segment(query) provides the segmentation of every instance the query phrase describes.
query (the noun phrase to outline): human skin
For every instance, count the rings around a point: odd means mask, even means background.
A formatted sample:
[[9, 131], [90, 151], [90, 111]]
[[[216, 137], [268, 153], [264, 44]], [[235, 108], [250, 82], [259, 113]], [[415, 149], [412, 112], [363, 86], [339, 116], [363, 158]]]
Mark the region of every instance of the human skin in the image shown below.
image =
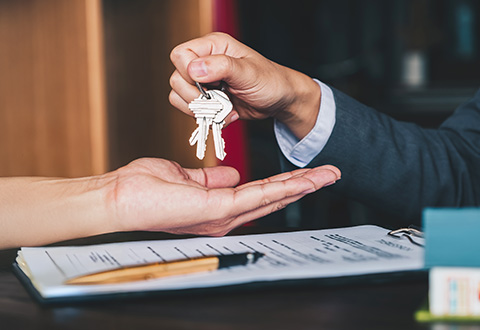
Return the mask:
[[[22, 246], [42, 245], [64, 240], [120, 231], [160, 231], [177, 234], [220, 236], [245, 223], [281, 209], [300, 198], [340, 179], [341, 173], [336, 167], [328, 165], [310, 169], [300, 169], [238, 186], [239, 173], [232, 167], [217, 167], [194, 169], [186, 169], [171, 161], [153, 158], [142, 158], [116, 170], [102, 175], [71, 179], [59, 178], [24, 177], [0, 178], [0, 249]], [[204, 84], [224, 82], [235, 109], [226, 120], [227, 124], [239, 118], [248, 119], [259, 119], [273, 117], [283, 122], [300, 140], [312, 129], [318, 114], [321, 94], [318, 85], [307, 76], [272, 62], [226, 34], [214, 33], [178, 46], [171, 52], [171, 58], [177, 69], [170, 78], [172, 89], [169, 97], [171, 104], [191, 115], [187, 104], [199, 95], [194, 80]]]
[[340, 171], [332, 166], [323, 166], [312, 169], [301, 169], [237, 186], [240, 178], [237, 171], [230, 167], [217, 167], [194, 169], [186, 169], [172, 161], [154, 158], [142, 158], [116, 170], [102, 175], [71, 179], [57, 178], [23, 177], [0, 178], [0, 249], [22, 246], [42, 245], [58, 241], [120, 231], [160, 231], [177, 234], [188, 234], [220, 236], [245, 223], [280, 209], [308, 194], [333, 183], [340, 178]]
[[172, 50], [170, 57], [176, 69], [170, 78], [170, 84], [172, 88], [169, 98], [171, 104], [188, 115], [194, 115], [188, 108], [188, 104], [200, 94], [194, 82], [217, 85], [222, 83], [234, 106], [234, 110], [226, 119], [227, 125], [238, 118], [245, 119], [261, 119], [272, 117], [285, 124], [298, 139], [305, 137], [314, 127], [320, 106], [321, 90], [317, 83], [304, 74], [280, 65], [267, 59], [257, 52], [228, 35], [223, 33], [212, 33], [203, 37], [191, 40], [179, 45]]

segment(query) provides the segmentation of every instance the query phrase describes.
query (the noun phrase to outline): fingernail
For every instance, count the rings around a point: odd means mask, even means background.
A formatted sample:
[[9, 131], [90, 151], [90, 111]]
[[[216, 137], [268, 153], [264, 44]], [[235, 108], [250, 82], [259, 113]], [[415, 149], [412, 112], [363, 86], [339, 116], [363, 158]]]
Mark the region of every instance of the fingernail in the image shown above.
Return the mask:
[[336, 182], [338, 180], [334, 181], [328, 183], [323, 186], [324, 187], [330, 186], [336, 183]]
[[239, 119], [239, 117], [238, 113], [234, 113], [231, 118], [231, 122], [233, 122]]
[[196, 77], [202, 77], [207, 75], [208, 73], [207, 67], [204, 61], [202, 60], [195, 60], [190, 63], [190, 72]]

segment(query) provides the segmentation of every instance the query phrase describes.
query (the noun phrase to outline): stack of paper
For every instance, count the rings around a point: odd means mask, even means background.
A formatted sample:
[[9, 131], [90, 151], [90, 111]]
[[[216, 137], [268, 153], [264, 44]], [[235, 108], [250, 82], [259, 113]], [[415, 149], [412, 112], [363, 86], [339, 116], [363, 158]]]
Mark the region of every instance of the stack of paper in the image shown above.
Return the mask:
[[[407, 239], [397, 238], [387, 235], [388, 230], [377, 226], [366, 225], [346, 228], [272, 234], [233, 236], [214, 238], [205, 237], [188, 239], [130, 242], [87, 246], [37, 248], [23, 248], [19, 251], [16, 267], [22, 281], [41, 300], [86, 298], [105, 295], [161, 291], [167, 291], [240, 285], [251, 283], [308, 279], [346, 277], [374, 274], [423, 270], [423, 248], [411, 244]], [[144, 263], [185, 259], [203, 256], [250, 252], [255, 251], [265, 254], [256, 263], [246, 266], [238, 266], [209, 272], [155, 279], [131, 283], [88, 285], [66, 285], [65, 280], [85, 274]]]

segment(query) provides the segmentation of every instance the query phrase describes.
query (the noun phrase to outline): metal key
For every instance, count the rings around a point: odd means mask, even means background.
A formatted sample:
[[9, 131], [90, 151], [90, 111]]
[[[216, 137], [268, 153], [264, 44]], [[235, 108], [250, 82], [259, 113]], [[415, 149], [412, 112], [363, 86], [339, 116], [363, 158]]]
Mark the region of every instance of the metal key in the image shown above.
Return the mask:
[[203, 93], [197, 98], [189, 104], [189, 109], [194, 113], [197, 120], [198, 127], [192, 134], [189, 140], [190, 145], [197, 144], [197, 150], [196, 154], [198, 159], [203, 159], [205, 155], [206, 146], [206, 142], [210, 128], [217, 113], [223, 109], [222, 103], [212, 96], [210, 92], [206, 92], [209, 98], [205, 97]]
[[225, 119], [232, 110], [233, 109], [233, 105], [227, 95], [223, 92], [219, 90], [212, 90], [208, 92], [210, 92], [211, 96], [221, 103], [223, 107], [216, 115], [214, 119], [215, 124], [216, 123], [220, 123], [224, 122]]
[[193, 131], [189, 140], [189, 144], [192, 146], [197, 143], [199, 135], [200, 127], [199, 125], [194, 131], [194, 133]]
[[[191, 103], [191, 107], [194, 114], [197, 119], [197, 124], [199, 124], [203, 121], [199, 120], [204, 117], [209, 119], [208, 121], [212, 120], [220, 105], [216, 104], [213, 100], [206, 103], [207, 102], [201, 103]], [[191, 136], [189, 140], [190, 146], [196, 143], [199, 137], [199, 133], [201, 128], [200, 124], [194, 131]]]
[[213, 120], [212, 127], [215, 149], [216, 157], [222, 161], [226, 155], [225, 150], [225, 142], [222, 136], [222, 129], [225, 123], [225, 119], [232, 110], [233, 106], [228, 97], [224, 92], [217, 90], [212, 90], [211, 93], [212, 97], [219, 101], [223, 107], [216, 115]]
[[214, 142], [216, 157], [221, 160], [225, 159], [226, 154], [224, 148], [225, 148], [225, 144], [221, 131], [223, 127], [223, 121], [222, 123], [218, 123], [212, 122], [212, 127]]

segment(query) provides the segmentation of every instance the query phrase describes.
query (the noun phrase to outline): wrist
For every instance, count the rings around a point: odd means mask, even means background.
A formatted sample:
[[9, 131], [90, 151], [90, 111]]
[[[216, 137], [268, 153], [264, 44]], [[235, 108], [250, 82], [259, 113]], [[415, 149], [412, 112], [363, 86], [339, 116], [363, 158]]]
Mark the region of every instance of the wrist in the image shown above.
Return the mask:
[[54, 215], [51, 219], [44, 219], [45, 223], [51, 222], [51, 227], [58, 230], [58, 237], [52, 241], [87, 237], [107, 233], [115, 231], [114, 224], [112, 217], [108, 208], [107, 197], [111, 187], [114, 182], [108, 175], [100, 175], [81, 178], [67, 179], [48, 179], [41, 183], [46, 196], [52, 200], [52, 204], [51, 208]]
[[302, 73], [286, 68], [284, 69], [288, 70], [287, 75], [288, 85], [291, 90], [288, 99], [287, 106], [274, 117], [287, 126], [290, 131], [300, 140], [304, 138], [314, 127], [318, 116], [321, 98], [321, 91], [320, 87], [313, 79]]
[[79, 224], [75, 232], [75, 237], [85, 237], [103, 234], [118, 231], [115, 220], [115, 215], [108, 202], [109, 198], [109, 194], [116, 182], [115, 178], [108, 174], [68, 180], [67, 185], [72, 185], [71, 189], [71, 193], [67, 200], [70, 203], [65, 212], [70, 212], [74, 211], [76, 215], [78, 215], [76, 224]]

